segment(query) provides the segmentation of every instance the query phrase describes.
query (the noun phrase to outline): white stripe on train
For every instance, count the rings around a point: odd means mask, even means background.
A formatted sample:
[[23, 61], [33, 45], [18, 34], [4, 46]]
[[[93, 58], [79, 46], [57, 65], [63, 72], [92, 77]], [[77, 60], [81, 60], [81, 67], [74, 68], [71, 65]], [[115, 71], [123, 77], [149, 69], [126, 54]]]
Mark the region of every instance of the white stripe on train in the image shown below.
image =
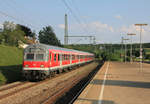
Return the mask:
[[[78, 62], [80, 63], [75, 63], [67, 65], [55, 66], [56, 67], [45, 68], [41, 68], [43, 67], [39, 68], [40, 67], [36, 68], [25, 68], [24, 66], [23, 70], [54, 70], [61, 69], [72, 66], [85, 63], [86, 62]], [[85, 61], [88, 62], [93, 61], [91, 60], [89, 61]]]

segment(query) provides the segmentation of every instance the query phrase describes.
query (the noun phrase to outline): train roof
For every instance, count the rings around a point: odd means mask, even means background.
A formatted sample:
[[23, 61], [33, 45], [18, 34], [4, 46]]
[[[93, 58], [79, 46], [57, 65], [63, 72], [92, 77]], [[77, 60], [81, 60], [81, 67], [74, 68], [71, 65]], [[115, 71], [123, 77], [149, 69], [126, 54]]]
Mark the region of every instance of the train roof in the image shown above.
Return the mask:
[[37, 44], [33, 44], [28, 46], [26, 49], [37, 46], [39, 47], [43, 47], [48, 50], [48, 49], [57, 50], [65, 51], [70, 52], [70, 51], [75, 52], [81, 53], [84, 54], [89, 54], [94, 55], [94, 54], [87, 52], [75, 50], [71, 49], [63, 48], [55, 46], [49, 45], [38, 43]]

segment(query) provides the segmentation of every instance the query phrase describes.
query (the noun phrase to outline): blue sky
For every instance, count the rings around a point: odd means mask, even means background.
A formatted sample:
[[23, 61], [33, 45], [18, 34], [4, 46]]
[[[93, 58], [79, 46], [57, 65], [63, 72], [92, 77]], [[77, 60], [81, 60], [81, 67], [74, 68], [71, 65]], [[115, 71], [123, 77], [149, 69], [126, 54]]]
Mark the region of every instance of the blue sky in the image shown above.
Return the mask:
[[[96, 39], [97, 43], [119, 43], [121, 40], [121, 36], [123, 36], [127, 38], [130, 38], [125, 34], [130, 33], [135, 33], [137, 34], [133, 39], [134, 42], [139, 42], [139, 28], [134, 26], [135, 23], [145, 23], [149, 24], [149, 25], [143, 28], [143, 42], [150, 42], [150, 6], [150, 0], [65, 0], [67, 4], [71, 9], [73, 11], [73, 15], [68, 8], [64, 5], [63, 0], [0, 0], [0, 24], [7, 20], [8, 21], [12, 21], [29, 26], [32, 30], [34, 30], [38, 33], [41, 28], [50, 25], [52, 26], [57, 36], [61, 41], [63, 44], [64, 28], [64, 14], [67, 13], [68, 15], [69, 35], [91, 35], [96, 36]], [[89, 43], [89, 39], [85, 38], [79, 39], [81, 38], [70, 38], [68, 43]], [[72, 16], [74, 15], [79, 19], [80, 23]], [[10, 16], [4, 16], [2, 12], [8, 15]]]

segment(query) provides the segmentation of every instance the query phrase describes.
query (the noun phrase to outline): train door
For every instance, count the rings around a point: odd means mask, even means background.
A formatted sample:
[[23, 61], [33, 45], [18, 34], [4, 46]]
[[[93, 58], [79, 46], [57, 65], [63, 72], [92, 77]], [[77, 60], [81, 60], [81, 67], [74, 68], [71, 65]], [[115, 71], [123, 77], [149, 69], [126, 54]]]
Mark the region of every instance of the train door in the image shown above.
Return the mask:
[[58, 62], [57, 58], [57, 54], [55, 53], [54, 53], [54, 66], [57, 66], [57, 60]]
[[49, 66], [51, 66], [52, 56], [51, 52], [49, 52]]
[[62, 66], [62, 54], [60, 52], [59, 55], [60, 66]]
[[70, 64], [72, 64], [72, 54], [70, 54]]
[[56, 53], [52, 52], [54, 53], [50, 53], [52, 54], [51, 57], [51, 66], [54, 67], [56, 66], [57, 62], [57, 57]]

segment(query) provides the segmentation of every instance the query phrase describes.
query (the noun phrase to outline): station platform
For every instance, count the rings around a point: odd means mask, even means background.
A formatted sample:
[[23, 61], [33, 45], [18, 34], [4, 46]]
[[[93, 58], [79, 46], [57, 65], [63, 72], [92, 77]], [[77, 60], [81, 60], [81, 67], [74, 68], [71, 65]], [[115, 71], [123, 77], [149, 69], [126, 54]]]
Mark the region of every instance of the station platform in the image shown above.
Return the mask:
[[88, 86], [87, 86], [76, 100], [74, 103], [75, 104], [150, 104], [150, 64], [147, 64], [143, 63], [142, 65], [142, 69], [140, 68], [140, 64], [138, 63], [133, 63], [113, 62], [105, 62], [105, 63], [91, 81]]

